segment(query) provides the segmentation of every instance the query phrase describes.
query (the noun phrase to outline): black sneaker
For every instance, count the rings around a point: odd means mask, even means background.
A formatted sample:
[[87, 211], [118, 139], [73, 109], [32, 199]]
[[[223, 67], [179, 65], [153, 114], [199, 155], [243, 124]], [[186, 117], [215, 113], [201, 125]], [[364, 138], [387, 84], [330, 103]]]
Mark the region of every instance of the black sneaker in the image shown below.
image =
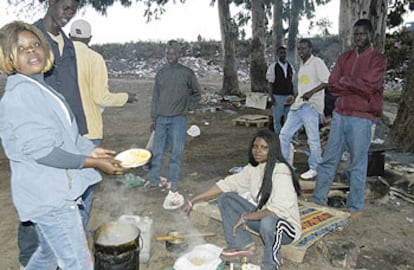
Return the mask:
[[153, 183], [150, 181], [146, 181], [142, 188], [140, 189], [144, 192], [154, 191], [160, 189], [159, 185], [157, 184], [159, 183]]
[[173, 192], [177, 192], [177, 185], [175, 183], [167, 182], [167, 183], [161, 190], [162, 192], [167, 193], [170, 191]]

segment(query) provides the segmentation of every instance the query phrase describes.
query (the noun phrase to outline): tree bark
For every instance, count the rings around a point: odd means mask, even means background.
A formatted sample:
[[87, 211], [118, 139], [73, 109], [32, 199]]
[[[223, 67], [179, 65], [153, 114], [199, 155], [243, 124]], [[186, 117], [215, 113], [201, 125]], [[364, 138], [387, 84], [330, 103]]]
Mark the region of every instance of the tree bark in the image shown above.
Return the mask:
[[298, 33], [299, 17], [300, 13], [304, 6], [303, 0], [292, 0], [290, 11], [289, 26], [288, 38], [287, 47], [287, 56], [288, 60], [295, 68], [297, 70], [298, 65], [296, 50], [297, 50], [296, 45], [296, 38]]
[[385, 40], [386, 20], [388, 5], [387, 0], [341, 0], [340, 4], [339, 27], [338, 31], [340, 36], [343, 50], [346, 50], [352, 47], [353, 43], [353, 37], [352, 33], [353, 25], [358, 19], [364, 18], [368, 19], [372, 22], [374, 30], [373, 42], [375, 47], [382, 51], [384, 50]]
[[397, 147], [402, 151], [410, 152], [414, 152], [414, 106], [411, 104], [414, 104], [414, 33], [411, 33], [412, 43], [412, 50], [409, 63], [408, 68], [406, 72], [405, 83], [401, 95], [400, 100], [399, 107], [396, 118], [393, 124], [392, 129], [393, 140]]
[[388, 9], [388, 0], [371, 0], [369, 11], [369, 15], [368, 19], [372, 22], [374, 30], [373, 43], [376, 48], [383, 52], [385, 47], [386, 27], [386, 21]]
[[272, 50], [272, 54], [274, 59], [276, 59], [277, 53], [277, 48], [283, 45], [284, 45], [284, 36], [283, 21], [282, 17], [283, 9], [283, 1], [281, 0], [274, 0], [273, 9], [273, 24], [272, 31], [273, 29]]
[[265, 16], [266, 18], [265, 9], [265, 0], [255, 0], [251, 2], [252, 4], [252, 32], [251, 55], [250, 67], [251, 87], [251, 92], [267, 92], [266, 71], [267, 67], [265, 59]]
[[236, 27], [232, 23], [230, 12], [229, 0], [218, 0], [218, 8], [220, 25], [222, 42], [223, 56], [224, 67], [223, 68], [223, 83], [222, 90], [223, 94], [228, 95], [240, 95], [237, 73], [235, 54], [235, 42], [237, 38], [237, 31], [233, 28]]

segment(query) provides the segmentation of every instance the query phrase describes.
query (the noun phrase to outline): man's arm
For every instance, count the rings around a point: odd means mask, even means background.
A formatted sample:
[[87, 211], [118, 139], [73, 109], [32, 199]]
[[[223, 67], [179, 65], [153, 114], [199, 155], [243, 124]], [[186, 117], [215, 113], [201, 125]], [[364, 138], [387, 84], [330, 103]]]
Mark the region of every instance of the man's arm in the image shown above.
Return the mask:
[[96, 55], [93, 57], [91, 57], [90, 66], [90, 70], [91, 74], [90, 79], [90, 86], [92, 90], [93, 99], [95, 104], [105, 107], [117, 107], [125, 105], [131, 95], [131, 100], [135, 96], [134, 94], [124, 93], [110, 93], [108, 85], [108, 73], [105, 61], [100, 55]]
[[328, 82], [329, 89], [333, 96], [343, 96], [353, 94], [345, 88], [341, 83], [339, 83], [341, 77], [343, 76], [345, 68], [346, 59], [350, 57], [350, 52], [346, 52], [346, 53], [341, 54], [336, 63], [330, 75]]
[[268, 68], [266, 74], [266, 80], [271, 83], [274, 83], [275, 79], [275, 68], [276, 62], [272, 63]]
[[321, 84], [309, 91], [305, 93], [302, 97], [304, 101], [308, 101], [314, 94], [320, 91], [325, 89], [328, 85], [327, 83], [321, 83]]
[[384, 55], [378, 54], [372, 61], [372, 63], [367, 71], [363, 74], [356, 77], [353, 77], [349, 75], [342, 76], [339, 80], [339, 84], [350, 91], [353, 94], [359, 95], [368, 98], [370, 98], [374, 92], [381, 88], [384, 80], [384, 73], [386, 69], [387, 64], [387, 60]]
[[189, 109], [192, 110], [194, 110], [201, 99], [201, 89], [198, 82], [194, 72], [192, 72], [191, 81], [190, 85], [191, 89], [190, 105]]
[[272, 86], [273, 88], [273, 84], [274, 83], [270, 82], [268, 84], [268, 100], [270, 104], [271, 102], [272, 106], [275, 102], [275, 99], [273, 95], [273, 91]]
[[159, 91], [159, 76], [160, 76], [159, 72], [158, 72], [155, 77], [155, 81], [153, 90], [153, 94], [151, 102], [151, 117], [154, 124], [158, 113]]

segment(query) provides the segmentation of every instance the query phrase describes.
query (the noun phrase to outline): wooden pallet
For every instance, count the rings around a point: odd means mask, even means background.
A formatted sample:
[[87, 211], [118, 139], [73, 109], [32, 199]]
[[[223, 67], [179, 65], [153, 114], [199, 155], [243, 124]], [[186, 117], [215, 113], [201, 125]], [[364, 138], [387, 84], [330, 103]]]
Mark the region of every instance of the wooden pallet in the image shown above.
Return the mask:
[[257, 127], [258, 128], [263, 128], [264, 126], [269, 124], [269, 116], [263, 115], [254, 115], [251, 114], [247, 115], [243, 115], [236, 118], [232, 120], [233, 126], [242, 125], [249, 127], [252, 125]]

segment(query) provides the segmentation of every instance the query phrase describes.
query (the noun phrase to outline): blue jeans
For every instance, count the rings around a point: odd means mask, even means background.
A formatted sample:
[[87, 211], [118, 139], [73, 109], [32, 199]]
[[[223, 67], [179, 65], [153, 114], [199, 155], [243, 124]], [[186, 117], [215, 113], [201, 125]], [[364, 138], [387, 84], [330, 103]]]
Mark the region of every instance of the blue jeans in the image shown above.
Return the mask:
[[88, 224], [93, 201], [93, 196], [97, 183], [93, 185], [89, 186], [86, 191], [82, 194], [82, 199], [83, 203], [79, 205], [78, 205], [82, 219], [83, 227], [85, 232], [88, 233]]
[[[221, 214], [223, 225], [224, 235], [229, 248], [239, 249], [243, 249], [253, 242], [251, 234], [240, 226], [237, 231], [236, 235], [233, 235], [232, 228], [239, 220], [241, 216], [246, 213], [255, 211], [256, 207], [245, 199], [233, 192], [219, 194], [218, 200], [218, 204]], [[273, 250], [276, 240], [276, 225], [280, 219], [277, 215], [274, 215], [264, 217], [260, 220], [252, 220], [247, 222], [247, 226], [251, 229], [259, 233], [264, 243], [264, 253], [262, 261], [265, 267], [265, 270], [272, 270], [277, 269], [278, 261], [280, 261], [280, 246], [278, 246], [278, 250]], [[289, 237], [287, 234], [283, 233], [280, 240], [281, 240], [280, 244], [284, 245], [292, 242], [293, 238]], [[276, 254], [277, 259], [274, 259], [274, 254]]]
[[316, 171], [318, 164], [322, 161], [321, 152], [321, 148], [319, 132], [319, 115], [317, 111], [309, 104], [304, 104], [297, 110], [290, 110], [288, 115], [287, 120], [282, 128], [279, 136], [280, 140], [282, 153], [285, 159], [289, 161], [290, 159], [290, 145], [292, 138], [299, 129], [304, 126], [307, 137], [307, 141], [310, 149], [310, 155], [308, 161], [309, 168]]
[[[19, 257], [19, 261], [22, 266], [26, 266], [39, 245], [38, 233], [36, 230], [35, 225], [31, 222], [19, 222], [18, 229], [18, 237]], [[92, 207], [93, 193], [96, 185], [91, 185], [93, 186], [89, 186], [82, 196], [83, 204], [78, 204], [79, 212], [82, 218], [82, 223], [85, 233], [89, 232], [88, 231], [87, 227], [90, 215], [91, 207]]]
[[168, 180], [172, 183], [176, 184], [179, 179], [186, 138], [187, 116], [183, 116], [174, 116], [170, 117], [158, 116], [156, 122], [154, 141], [152, 151], [153, 156], [151, 161], [150, 170], [148, 174], [149, 181], [153, 183], [158, 183], [160, 178], [160, 173], [163, 163], [164, 157], [168, 147], [171, 147], [171, 154], [168, 166]]
[[[84, 202], [79, 205], [80, 213], [82, 217], [83, 226], [86, 233], [88, 233], [88, 223], [92, 206], [93, 200], [93, 195], [97, 184], [88, 187], [86, 191], [82, 194], [82, 201]], [[101, 147], [100, 146], [102, 143], [102, 139], [94, 139], [90, 141], [97, 147]]]
[[284, 105], [285, 101], [292, 95], [273, 95], [275, 102], [271, 107], [273, 118], [274, 131], [278, 136], [280, 133], [280, 131], [282, 127], [281, 122], [283, 116], [285, 123], [289, 112], [290, 106], [286, 106]]
[[83, 228], [81, 217], [76, 202], [71, 201], [67, 201], [64, 206], [53, 210], [47, 214], [39, 217], [33, 220], [39, 239], [39, 246], [35, 251], [25, 269], [27, 270], [54, 269], [58, 266], [62, 269], [69, 270], [86, 270], [88, 269], [93, 270], [94, 268], [92, 257], [89, 251], [88, 245]]
[[372, 121], [364, 118], [345, 116], [334, 112], [328, 141], [323, 160], [319, 165], [318, 170], [318, 174], [312, 200], [317, 204], [326, 205], [329, 191], [335, 176], [338, 165], [345, 147], [347, 148], [350, 155], [350, 165], [348, 170], [349, 176], [350, 190], [347, 201], [347, 206], [350, 211], [361, 211], [364, 207], [364, 198], [368, 159], [368, 155], [371, 139], [371, 131]]
[[17, 242], [19, 250], [19, 262], [22, 266], [26, 266], [32, 255], [36, 250], [39, 242], [36, 230], [34, 224], [30, 222], [19, 222], [18, 229], [17, 238]]

